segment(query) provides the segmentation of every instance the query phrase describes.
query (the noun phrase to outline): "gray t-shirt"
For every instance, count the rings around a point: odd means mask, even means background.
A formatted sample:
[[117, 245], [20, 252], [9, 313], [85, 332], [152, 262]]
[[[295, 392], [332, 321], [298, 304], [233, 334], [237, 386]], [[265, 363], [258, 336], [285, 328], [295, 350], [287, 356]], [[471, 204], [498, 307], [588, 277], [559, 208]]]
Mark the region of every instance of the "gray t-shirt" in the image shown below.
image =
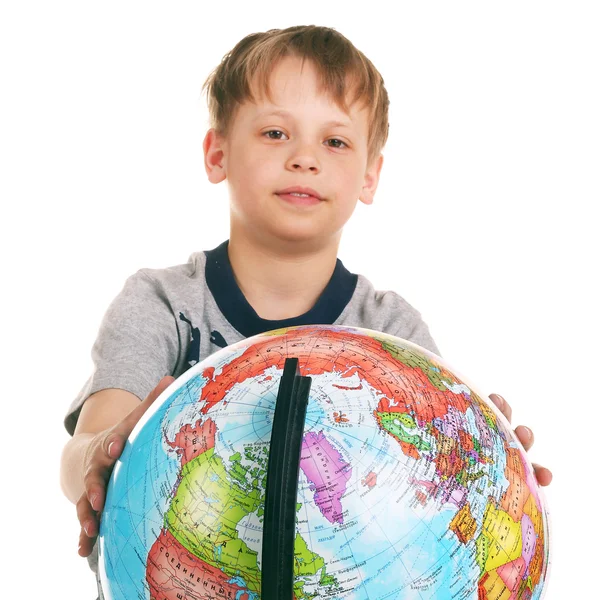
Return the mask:
[[[377, 291], [365, 277], [350, 273], [338, 258], [332, 278], [312, 309], [303, 315], [283, 320], [268, 320], [260, 318], [244, 297], [235, 280], [228, 256], [228, 240], [213, 250], [191, 254], [187, 263], [163, 269], [142, 269], [127, 279], [123, 289], [110, 305], [104, 317], [92, 350], [94, 371], [69, 408], [64, 421], [66, 429], [72, 436], [83, 403], [92, 394], [103, 389], [118, 388], [131, 392], [141, 399], [145, 398], [164, 375], [179, 376], [192, 366], [222, 348], [253, 335], [280, 328], [301, 325], [326, 324], [361, 327], [390, 334], [413, 342], [439, 355], [438, 350], [419, 312], [393, 291]], [[97, 553], [95, 548], [89, 562], [93, 570], [97, 570]]]

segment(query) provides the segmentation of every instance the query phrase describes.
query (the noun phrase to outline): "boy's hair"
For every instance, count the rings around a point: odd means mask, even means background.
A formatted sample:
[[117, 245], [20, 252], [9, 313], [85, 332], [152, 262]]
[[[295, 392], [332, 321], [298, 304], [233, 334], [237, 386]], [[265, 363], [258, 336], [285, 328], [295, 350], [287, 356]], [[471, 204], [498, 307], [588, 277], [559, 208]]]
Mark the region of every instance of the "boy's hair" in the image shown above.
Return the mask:
[[328, 94], [340, 109], [348, 114], [347, 94], [354, 92], [350, 104], [360, 101], [368, 111], [369, 136], [368, 141], [368, 166], [378, 157], [387, 140], [389, 128], [388, 117], [389, 98], [381, 75], [366, 56], [361, 52], [343, 35], [331, 28], [312, 25], [291, 27], [286, 29], [272, 29], [265, 32], [251, 34], [242, 39], [222, 60], [220, 64], [213, 70], [202, 86], [202, 91], [207, 90], [210, 126], [226, 138], [237, 109], [245, 101], [255, 102], [251, 87], [255, 77], [258, 90], [266, 94], [268, 100], [272, 102], [269, 86], [269, 79], [272, 71], [281, 59], [288, 56], [301, 58], [303, 64], [307, 59], [315, 66], [319, 79], [319, 92]]

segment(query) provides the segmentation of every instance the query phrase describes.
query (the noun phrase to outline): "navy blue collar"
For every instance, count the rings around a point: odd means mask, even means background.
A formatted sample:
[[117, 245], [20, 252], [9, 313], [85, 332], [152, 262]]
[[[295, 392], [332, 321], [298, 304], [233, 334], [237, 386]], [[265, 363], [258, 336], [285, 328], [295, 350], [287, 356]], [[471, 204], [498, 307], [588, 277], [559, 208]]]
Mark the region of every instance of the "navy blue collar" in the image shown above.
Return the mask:
[[338, 258], [332, 277], [314, 306], [306, 313], [296, 317], [279, 320], [269, 320], [261, 318], [247, 301], [235, 280], [228, 254], [229, 239], [216, 248], [205, 252], [206, 258], [205, 276], [207, 284], [221, 312], [234, 328], [247, 337], [275, 329], [300, 325], [333, 324], [340, 315], [352, 297], [359, 277], [349, 272]]

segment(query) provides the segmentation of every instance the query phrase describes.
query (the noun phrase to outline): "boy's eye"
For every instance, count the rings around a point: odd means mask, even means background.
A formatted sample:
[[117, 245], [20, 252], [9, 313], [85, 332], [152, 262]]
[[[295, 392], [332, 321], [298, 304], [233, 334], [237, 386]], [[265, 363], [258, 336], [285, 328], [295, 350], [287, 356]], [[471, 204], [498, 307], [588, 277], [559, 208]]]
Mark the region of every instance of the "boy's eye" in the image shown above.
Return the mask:
[[[279, 135], [286, 135], [282, 131], [278, 130], [270, 130], [263, 133], [263, 135], [268, 137], [269, 139], [278, 140], [282, 138]], [[336, 138], [332, 138], [326, 141], [329, 142], [337, 142], [336, 144], [329, 147], [337, 148], [339, 149], [348, 145], [344, 142]], [[279, 134], [275, 137], [270, 134]]]
[[343, 141], [336, 138], [333, 138], [326, 141], [331, 142], [339, 142], [340, 145], [335, 145], [332, 147], [337, 148], [341, 148], [344, 146], [348, 146]]
[[285, 135], [284, 133], [279, 130], [270, 130], [266, 132], [262, 135], [266, 135], [271, 139], [281, 139], [278, 137], [272, 137], [268, 134], [272, 134], [272, 133]]

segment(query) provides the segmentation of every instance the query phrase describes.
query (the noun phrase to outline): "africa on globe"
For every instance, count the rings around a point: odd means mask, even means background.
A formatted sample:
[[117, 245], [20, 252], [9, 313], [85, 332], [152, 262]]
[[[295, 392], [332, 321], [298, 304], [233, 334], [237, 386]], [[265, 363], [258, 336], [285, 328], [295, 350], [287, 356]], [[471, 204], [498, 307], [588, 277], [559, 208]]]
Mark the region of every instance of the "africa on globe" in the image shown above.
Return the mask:
[[[543, 597], [549, 564], [548, 514], [529, 459], [503, 416], [438, 356], [410, 342], [375, 331], [357, 328], [315, 325], [276, 330], [249, 338], [223, 349], [188, 370], [157, 399], [133, 431], [111, 476], [99, 536], [99, 565], [102, 590], [108, 600], [154, 599], [317, 600], [435, 599], [440, 600], [538, 600]], [[281, 596], [287, 571], [289, 575], [289, 596]]]

